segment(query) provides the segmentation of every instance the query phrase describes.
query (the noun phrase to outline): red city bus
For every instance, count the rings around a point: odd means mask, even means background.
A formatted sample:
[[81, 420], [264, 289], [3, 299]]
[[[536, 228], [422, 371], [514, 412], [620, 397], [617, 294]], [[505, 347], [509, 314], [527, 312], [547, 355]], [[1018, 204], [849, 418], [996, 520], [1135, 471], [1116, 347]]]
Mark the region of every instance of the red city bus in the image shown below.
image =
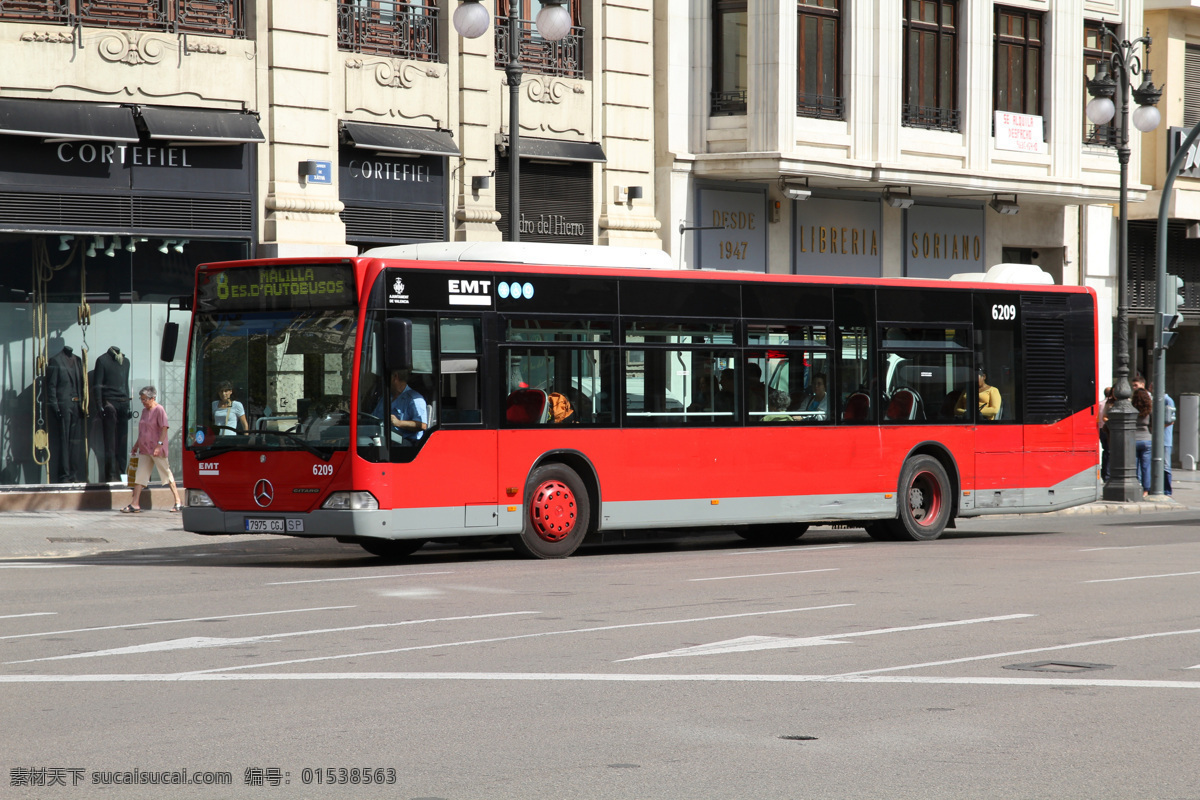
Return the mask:
[[[407, 556], [428, 540], [506, 536], [516, 550], [531, 557], [565, 557], [588, 535], [615, 537], [667, 528], [732, 528], [754, 542], [792, 542], [812, 523], [853, 523], [882, 539], [935, 540], [959, 516], [1057, 510], [1097, 499], [1096, 297], [1086, 288], [952, 281], [834, 278], [641, 268], [666, 258], [650, 251], [529, 244], [445, 244], [382, 248], [356, 258], [243, 261], [198, 267], [187, 368], [184, 528], [203, 534], [264, 533], [337, 538], [383, 556]], [[396, 402], [407, 403], [408, 424], [392, 425]], [[226, 380], [234, 387], [229, 408], [217, 391]]]

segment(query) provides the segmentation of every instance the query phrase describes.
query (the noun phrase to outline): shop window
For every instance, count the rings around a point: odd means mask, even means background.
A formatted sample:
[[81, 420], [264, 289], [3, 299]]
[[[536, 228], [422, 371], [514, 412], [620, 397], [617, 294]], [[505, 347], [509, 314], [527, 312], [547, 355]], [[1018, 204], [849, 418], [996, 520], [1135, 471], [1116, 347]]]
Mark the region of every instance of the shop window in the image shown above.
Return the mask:
[[960, 115], [958, 104], [958, 0], [905, 0], [904, 41], [904, 101], [901, 121], [906, 126], [952, 131], [959, 131]]
[[[582, 0], [567, 0], [563, 7], [571, 13], [572, 26], [566, 37], [557, 41], [549, 41], [541, 38], [536, 26], [536, 19], [543, 6], [540, 0], [517, 0], [520, 9], [518, 61], [526, 71], [539, 74], [576, 78], [584, 78], [584, 30], [582, 24]], [[497, 0], [493, 22], [495, 41], [495, 67], [502, 70], [510, 61], [511, 47], [508, 20], [510, 9], [510, 0]]]
[[841, 64], [841, 0], [798, 0], [798, 33], [797, 52], [798, 78], [797, 115], [827, 119], [844, 119], [844, 99], [841, 92], [842, 73]]
[[440, 16], [439, 0], [338, 0], [338, 47], [345, 51], [382, 55], [424, 61], [439, 61], [441, 57], [439, 46], [439, 32]]

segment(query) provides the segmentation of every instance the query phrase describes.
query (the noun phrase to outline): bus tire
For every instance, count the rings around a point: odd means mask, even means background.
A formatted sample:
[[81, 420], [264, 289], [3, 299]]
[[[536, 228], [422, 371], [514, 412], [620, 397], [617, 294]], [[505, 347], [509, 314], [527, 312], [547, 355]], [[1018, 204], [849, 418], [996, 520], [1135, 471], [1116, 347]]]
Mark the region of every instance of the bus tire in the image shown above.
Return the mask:
[[736, 533], [744, 539], [752, 543], [766, 546], [790, 544], [798, 540], [809, 528], [809, 524], [799, 523], [773, 523], [773, 524], [741, 526], [735, 529]]
[[885, 522], [885, 526], [897, 540], [930, 541], [937, 539], [943, 533], [950, 518], [952, 510], [951, 484], [945, 469], [937, 459], [927, 455], [917, 455], [906, 461], [900, 475], [898, 506], [899, 518]]
[[427, 542], [423, 539], [407, 539], [399, 540], [377, 539], [360, 539], [357, 543], [370, 554], [389, 559], [399, 559], [412, 555]]
[[548, 464], [534, 470], [527, 479], [524, 509], [524, 525], [522, 533], [510, 537], [510, 545], [522, 556], [541, 559], [564, 558], [570, 555], [579, 547], [587, 533], [590, 522], [590, 500], [583, 482], [573, 470], [561, 464]]

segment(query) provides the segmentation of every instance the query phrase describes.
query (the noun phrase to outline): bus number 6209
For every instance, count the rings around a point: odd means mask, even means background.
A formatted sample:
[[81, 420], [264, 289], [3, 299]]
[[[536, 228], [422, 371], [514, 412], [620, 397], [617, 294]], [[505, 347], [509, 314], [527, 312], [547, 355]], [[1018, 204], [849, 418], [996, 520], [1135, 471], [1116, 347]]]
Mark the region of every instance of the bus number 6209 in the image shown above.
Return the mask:
[[991, 315], [994, 320], [1014, 320], [1016, 316], [1016, 312], [1015, 305], [1001, 304], [993, 304], [991, 311]]
[[313, 466], [313, 472], [314, 476], [328, 476], [333, 474], [333, 468], [332, 464], [318, 464]]

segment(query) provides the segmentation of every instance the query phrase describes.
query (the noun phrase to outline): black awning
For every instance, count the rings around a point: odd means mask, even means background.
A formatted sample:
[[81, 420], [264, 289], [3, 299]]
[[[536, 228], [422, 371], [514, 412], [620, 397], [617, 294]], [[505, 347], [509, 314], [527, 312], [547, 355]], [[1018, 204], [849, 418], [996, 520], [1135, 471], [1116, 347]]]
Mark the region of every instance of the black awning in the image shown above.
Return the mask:
[[254, 115], [240, 112], [143, 106], [139, 108], [138, 114], [150, 139], [183, 142], [201, 142], [235, 144], [264, 142], [265, 138]]
[[0, 99], [0, 134], [39, 137], [45, 139], [92, 140], [119, 142], [137, 142], [139, 138], [131, 109], [124, 106], [10, 98]]
[[523, 158], [578, 162], [606, 162], [606, 157], [601, 146], [597, 143], [589, 142], [573, 142], [532, 138], [522, 136], [519, 141], [519, 154]]
[[345, 137], [352, 146], [380, 152], [439, 155], [444, 157], [461, 155], [459, 149], [455, 145], [449, 131], [344, 121], [340, 124]]

